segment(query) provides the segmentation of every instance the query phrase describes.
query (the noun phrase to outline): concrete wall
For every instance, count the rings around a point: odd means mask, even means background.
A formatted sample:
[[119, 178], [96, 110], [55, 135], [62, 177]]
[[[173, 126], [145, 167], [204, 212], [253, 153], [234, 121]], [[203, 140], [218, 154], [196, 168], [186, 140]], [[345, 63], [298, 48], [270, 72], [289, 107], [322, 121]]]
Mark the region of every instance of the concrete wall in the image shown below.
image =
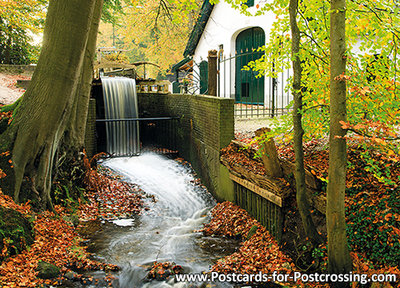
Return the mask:
[[227, 146], [234, 137], [234, 112], [233, 108], [234, 100], [230, 99], [207, 96], [178, 94], [144, 93], [138, 93], [139, 113], [140, 117], [161, 117], [166, 116], [179, 117], [180, 119], [176, 133], [179, 155], [191, 163], [193, 167], [211, 193], [219, 200], [225, 200], [234, 201], [233, 182], [228, 178], [228, 173], [226, 168], [220, 164], [220, 149]]

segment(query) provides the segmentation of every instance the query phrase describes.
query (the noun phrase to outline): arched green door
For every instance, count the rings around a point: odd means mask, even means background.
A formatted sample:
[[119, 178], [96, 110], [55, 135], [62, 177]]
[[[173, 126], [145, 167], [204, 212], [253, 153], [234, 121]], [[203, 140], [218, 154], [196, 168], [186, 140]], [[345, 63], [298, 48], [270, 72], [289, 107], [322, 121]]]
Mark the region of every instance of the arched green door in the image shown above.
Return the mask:
[[264, 30], [258, 27], [254, 27], [243, 31], [236, 37], [236, 64], [235, 81], [236, 79], [235, 99], [237, 103], [254, 104], [264, 104], [264, 76], [255, 78], [258, 72], [241, 70], [250, 62], [260, 58], [264, 52], [255, 52], [259, 47], [265, 45], [265, 35]]

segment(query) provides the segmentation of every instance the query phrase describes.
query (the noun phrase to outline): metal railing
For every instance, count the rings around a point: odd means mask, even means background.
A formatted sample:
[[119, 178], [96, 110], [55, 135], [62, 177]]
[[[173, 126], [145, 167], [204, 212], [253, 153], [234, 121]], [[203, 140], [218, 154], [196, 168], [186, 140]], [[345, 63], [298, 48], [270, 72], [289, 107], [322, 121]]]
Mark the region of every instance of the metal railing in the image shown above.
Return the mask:
[[[260, 58], [262, 53], [256, 51], [230, 56], [229, 57], [223, 56], [218, 60], [218, 96], [223, 97], [231, 98], [235, 99], [235, 107], [234, 112], [235, 117], [240, 118], [273, 117], [291, 112], [289, 105], [292, 100], [292, 96], [290, 90], [286, 88], [291, 74], [290, 69], [287, 69], [282, 66], [280, 70], [284, 72], [279, 72], [275, 78], [263, 76], [255, 76], [259, 72], [251, 71], [243, 71], [241, 65]], [[276, 69], [275, 65], [272, 65], [272, 72]], [[291, 61], [288, 57], [287, 61]], [[241, 72], [237, 72], [239, 68]]]
[[153, 118], [139, 118], [117, 119], [96, 119], [97, 152], [106, 152], [113, 156], [131, 156], [138, 155], [142, 152], [151, 151], [161, 154], [173, 154], [177, 153], [177, 142], [176, 140], [179, 117], [155, 117]]

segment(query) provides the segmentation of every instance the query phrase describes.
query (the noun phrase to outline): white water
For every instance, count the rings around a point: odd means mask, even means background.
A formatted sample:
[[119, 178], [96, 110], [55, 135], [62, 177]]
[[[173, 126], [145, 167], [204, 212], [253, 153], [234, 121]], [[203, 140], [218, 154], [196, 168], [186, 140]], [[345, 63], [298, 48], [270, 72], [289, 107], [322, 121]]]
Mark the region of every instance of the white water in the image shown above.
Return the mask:
[[[133, 79], [121, 77], [107, 77], [103, 76], [102, 79], [103, 95], [106, 119], [115, 119], [138, 118], [138, 111], [136, 87], [136, 81]], [[140, 153], [139, 138], [139, 130], [138, 121], [132, 122], [106, 122], [107, 146], [107, 152], [116, 155], [136, 155]]]
[[[112, 235], [106, 249], [99, 253], [104, 259], [122, 267], [119, 277], [119, 284], [121, 288], [136, 287], [186, 287], [184, 283], [177, 283], [161, 281], [143, 282], [147, 272], [145, 267], [155, 261], [161, 262], [172, 261], [184, 268], [186, 273], [199, 273], [203, 271], [208, 271], [210, 267], [217, 259], [229, 254], [224, 248], [235, 245], [230, 241], [221, 239], [212, 239], [204, 237], [200, 234], [193, 231], [201, 228], [205, 222], [209, 220], [205, 215], [215, 204], [214, 200], [206, 190], [193, 184], [194, 178], [188, 169], [175, 161], [159, 155], [147, 153], [137, 157], [127, 158], [115, 158], [105, 161], [102, 165], [106, 166], [125, 176], [127, 181], [138, 184], [145, 192], [156, 196], [157, 202], [151, 204], [150, 210], [145, 212], [135, 220], [123, 221], [119, 220], [115, 224], [122, 226], [133, 225], [129, 228]], [[226, 285], [219, 284], [218, 287], [231, 287]]]

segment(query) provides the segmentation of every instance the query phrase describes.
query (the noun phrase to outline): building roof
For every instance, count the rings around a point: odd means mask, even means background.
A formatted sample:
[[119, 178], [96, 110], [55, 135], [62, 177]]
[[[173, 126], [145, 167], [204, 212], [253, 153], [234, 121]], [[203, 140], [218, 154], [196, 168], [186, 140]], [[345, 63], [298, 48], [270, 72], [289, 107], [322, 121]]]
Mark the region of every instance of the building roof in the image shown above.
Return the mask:
[[195, 50], [203, 32], [208, 21], [214, 6], [214, 4], [211, 4], [209, 0], [204, 0], [204, 1], [201, 8], [198, 19], [191, 33], [184, 52], [184, 57], [192, 56], [194, 54]]
[[191, 61], [191, 57], [186, 57], [186, 58], [182, 60], [176, 64], [172, 66], [171, 71], [173, 72], [177, 70], [186, 64]]

